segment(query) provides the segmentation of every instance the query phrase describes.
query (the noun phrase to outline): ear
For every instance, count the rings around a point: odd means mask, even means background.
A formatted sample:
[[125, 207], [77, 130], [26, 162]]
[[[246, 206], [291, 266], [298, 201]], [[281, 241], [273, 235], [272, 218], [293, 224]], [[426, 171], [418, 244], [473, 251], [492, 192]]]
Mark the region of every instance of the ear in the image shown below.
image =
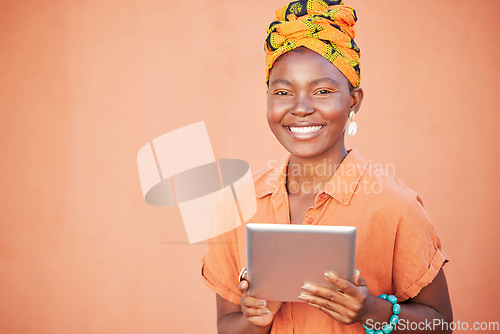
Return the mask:
[[354, 89], [351, 94], [351, 110], [357, 113], [360, 107], [364, 97], [364, 93], [362, 88], [360, 87], [358, 87]]

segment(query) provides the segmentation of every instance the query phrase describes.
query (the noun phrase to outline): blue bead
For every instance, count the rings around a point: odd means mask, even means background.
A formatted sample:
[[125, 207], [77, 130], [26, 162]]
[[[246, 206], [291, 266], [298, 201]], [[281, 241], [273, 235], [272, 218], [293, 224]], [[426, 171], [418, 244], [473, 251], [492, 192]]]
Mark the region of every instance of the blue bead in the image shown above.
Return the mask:
[[362, 327], [365, 329], [367, 329], [367, 326], [364, 324], [362, 324]]
[[401, 309], [401, 306], [400, 305], [396, 303], [396, 304], [393, 305], [393, 314], [397, 314], [396, 315], [400, 313]]
[[387, 294], [380, 294], [378, 297], [383, 299], [387, 299]]
[[366, 329], [366, 334], [373, 334], [376, 332], [374, 330], [370, 329]]
[[398, 315], [397, 314], [393, 314], [391, 317], [389, 323], [390, 321], [390, 324], [394, 326], [395, 325], [396, 325], [399, 319]]
[[390, 324], [385, 325], [382, 329], [383, 333], [387, 334], [391, 332], [393, 330], [393, 326]]
[[383, 334], [383, 331], [382, 330], [379, 330], [375, 331], [375, 334]]
[[393, 304], [395, 304], [397, 302], [397, 298], [393, 295], [388, 295], [387, 298], [387, 300]]

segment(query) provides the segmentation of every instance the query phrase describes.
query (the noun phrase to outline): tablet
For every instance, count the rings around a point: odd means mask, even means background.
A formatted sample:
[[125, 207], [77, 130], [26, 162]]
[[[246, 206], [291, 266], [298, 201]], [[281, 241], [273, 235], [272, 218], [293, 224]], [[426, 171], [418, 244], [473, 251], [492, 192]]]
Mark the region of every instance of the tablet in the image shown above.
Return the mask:
[[249, 223], [246, 227], [247, 275], [249, 286], [248, 295], [269, 301], [287, 301], [302, 302], [298, 297], [302, 292], [301, 288], [305, 283], [309, 283], [331, 288], [335, 287], [322, 276], [327, 271], [334, 272], [352, 282], [354, 275], [356, 228], [349, 226], [302, 225], [288, 224], [271, 224]]

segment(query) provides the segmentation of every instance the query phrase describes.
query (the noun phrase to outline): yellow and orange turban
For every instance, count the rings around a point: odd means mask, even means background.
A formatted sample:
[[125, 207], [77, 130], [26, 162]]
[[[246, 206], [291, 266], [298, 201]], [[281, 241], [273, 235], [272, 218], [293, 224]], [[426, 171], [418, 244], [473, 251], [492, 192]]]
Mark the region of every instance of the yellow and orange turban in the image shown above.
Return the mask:
[[360, 83], [360, 70], [359, 63], [360, 51], [354, 41], [355, 33], [354, 25], [357, 19], [354, 9], [344, 5], [343, 1], [323, 0], [299, 0], [292, 2], [276, 11], [277, 21], [272, 21], [267, 30], [268, 35], [265, 44], [267, 69], [266, 78], [267, 83], [269, 79], [269, 72], [277, 59], [283, 54], [296, 48], [303, 46], [308, 48], [323, 56], [341, 71], [354, 87], [358, 87]]

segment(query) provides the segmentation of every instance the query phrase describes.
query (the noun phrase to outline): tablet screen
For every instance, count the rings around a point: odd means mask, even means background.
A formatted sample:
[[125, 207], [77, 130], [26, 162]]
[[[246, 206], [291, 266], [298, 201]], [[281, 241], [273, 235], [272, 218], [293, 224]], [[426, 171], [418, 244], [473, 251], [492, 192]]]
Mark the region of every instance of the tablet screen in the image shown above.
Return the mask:
[[354, 274], [356, 228], [351, 226], [298, 225], [286, 224], [261, 224], [251, 223], [246, 225], [247, 253], [247, 279], [249, 283], [248, 295], [269, 301], [289, 301], [302, 302], [298, 297], [301, 292], [301, 288], [306, 282], [334, 289], [334, 285], [324, 279], [324, 272], [331, 271], [352, 282]]

